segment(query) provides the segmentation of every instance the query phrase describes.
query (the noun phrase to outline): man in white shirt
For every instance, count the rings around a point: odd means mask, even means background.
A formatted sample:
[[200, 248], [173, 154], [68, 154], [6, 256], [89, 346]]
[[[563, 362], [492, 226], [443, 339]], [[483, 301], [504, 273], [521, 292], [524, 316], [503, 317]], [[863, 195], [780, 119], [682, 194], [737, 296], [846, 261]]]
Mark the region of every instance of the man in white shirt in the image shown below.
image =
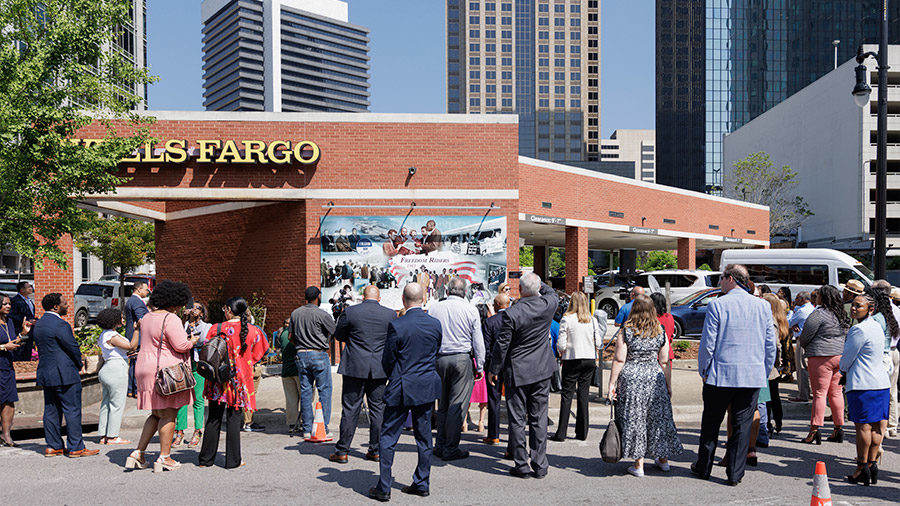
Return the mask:
[[[815, 308], [811, 301], [810, 292], [803, 291], [798, 293], [795, 299], [795, 307], [788, 323], [793, 333], [795, 341], [801, 333], [806, 320]], [[798, 392], [798, 396], [787, 399], [791, 402], [800, 402], [804, 403], [810, 401], [811, 395], [808, 370], [802, 348], [799, 343], [795, 343], [795, 361], [797, 372]]]

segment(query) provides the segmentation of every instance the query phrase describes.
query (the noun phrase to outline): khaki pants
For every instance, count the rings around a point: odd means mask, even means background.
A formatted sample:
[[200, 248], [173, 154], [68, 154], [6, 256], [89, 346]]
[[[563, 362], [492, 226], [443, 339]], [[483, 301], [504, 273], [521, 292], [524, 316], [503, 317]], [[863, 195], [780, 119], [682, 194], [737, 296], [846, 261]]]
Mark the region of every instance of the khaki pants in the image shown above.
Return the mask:
[[299, 376], [290, 376], [288, 377], [282, 377], [283, 388], [285, 397], [285, 423], [289, 426], [297, 425], [299, 418], [300, 384]]
[[[260, 382], [263, 369], [262, 365], [256, 364], [254, 367], [253, 377], [254, 387], [254, 393], [258, 392]], [[243, 420], [245, 425], [252, 423], [253, 419], [253, 411], [245, 410], [243, 412]]]
[[898, 426], [898, 403], [897, 398], [898, 378], [900, 378], [900, 351], [896, 348], [891, 349], [891, 356], [893, 364], [893, 372], [891, 376], [891, 380], [890, 393], [891, 397], [890, 402], [890, 408], [888, 422], [888, 427], [896, 429]]
[[803, 349], [799, 344], [795, 344], [795, 361], [797, 373], [798, 397], [803, 401], [809, 400], [810, 396], [810, 388], [809, 377], [806, 360], [803, 354]]

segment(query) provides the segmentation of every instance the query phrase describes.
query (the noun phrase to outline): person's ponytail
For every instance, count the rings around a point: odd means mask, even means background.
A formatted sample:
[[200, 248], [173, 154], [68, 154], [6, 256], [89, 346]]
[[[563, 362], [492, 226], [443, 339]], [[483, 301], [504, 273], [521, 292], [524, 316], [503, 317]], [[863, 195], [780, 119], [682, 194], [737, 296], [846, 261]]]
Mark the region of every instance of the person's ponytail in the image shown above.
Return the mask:
[[240, 353], [244, 353], [247, 347], [246, 338], [249, 332], [250, 318], [248, 310], [248, 305], [245, 299], [241, 297], [234, 297], [226, 301], [226, 305], [230, 310], [233, 315], [240, 318]]
[[239, 335], [241, 347], [240, 348], [240, 353], [243, 354], [246, 350], [247, 346], [246, 342], [246, 338], [248, 334], [249, 326], [249, 317], [246, 310], [240, 315], [241, 330]]

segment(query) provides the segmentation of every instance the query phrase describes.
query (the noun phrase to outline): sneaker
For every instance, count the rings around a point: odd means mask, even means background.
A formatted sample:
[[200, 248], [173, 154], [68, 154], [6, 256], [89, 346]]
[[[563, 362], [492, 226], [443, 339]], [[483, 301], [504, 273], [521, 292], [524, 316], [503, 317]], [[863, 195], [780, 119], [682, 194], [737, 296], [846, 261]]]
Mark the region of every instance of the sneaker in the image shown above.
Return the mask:
[[668, 472], [672, 469], [671, 468], [668, 462], [661, 462], [658, 458], [657, 460], [656, 458], [655, 463], [659, 468], [661, 470], [664, 472]]
[[644, 473], [643, 469], [638, 469], [632, 466], [630, 466], [627, 470], [629, 474], [630, 474], [636, 477], [644, 477]]
[[312, 436], [310, 432], [303, 432], [302, 437], [304, 439], [310, 439]]
[[897, 438], [898, 434], [898, 429], [896, 428], [889, 428], [887, 432], [887, 436], [891, 438]]

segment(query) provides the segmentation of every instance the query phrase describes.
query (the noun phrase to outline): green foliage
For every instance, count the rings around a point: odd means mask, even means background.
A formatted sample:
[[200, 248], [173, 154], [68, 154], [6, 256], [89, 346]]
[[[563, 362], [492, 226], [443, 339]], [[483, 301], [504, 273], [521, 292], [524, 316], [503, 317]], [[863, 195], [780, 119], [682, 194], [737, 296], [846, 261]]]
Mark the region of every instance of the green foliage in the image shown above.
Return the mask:
[[534, 263], [534, 248], [530, 246], [519, 247], [519, 267], [533, 267]]
[[676, 268], [677, 266], [677, 257], [669, 251], [661, 250], [663, 251], [652, 251], [648, 253], [646, 261], [640, 263], [637, 268], [644, 271], [649, 271]]
[[712, 269], [709, 265], [708, 263], [704, 263], [698, 267], [699, 270], [710, 271], [712, 271]]
[[550, 252], [549, 263], [550, 277], [564, 277], [566, 272], [565, 265], [565, 248], [549, 248]]
[[[76, 235], [90, 227], [90, 213], [77, 208], [77, 201], [91, 194], [112, 192], [123, 180], [115, 175], [118, 162], [149, 138], [148, 124], [153, 120], [130, 112], [140, 101], [134, 90], [153, 80], [145, 70], [137, 68], [118, 47], [116, 39], [129, 19], [130, 0], [0, 0], [0, 95], [0, 236], [21, 254], [32, 259], [39, 268], [46, 257], [65, 267], [65, 254], [55, 242], [67, 234]], [[78, 130], [96, 120], [106, 129], [101, 142], [76, 144], [70, 141]], [[111, 123], [113, 119], [126, 120], [122, 133]]]
[[119, 217], [113, 217], [103, 218], [94, 214], [89, 218], [90, 228], [81, 232], [75, 239], [76, 245], [80, 251], [96, 256], [108, 265], [115, 267], [121, 278], [128, 270], [154, 260], [155, 256], [155, 233], [153, 224], [131, 219]]
[[74, 335], [82, 354], [87, 355], [95, 355], [101, 353], [97, 343], [102, 330], [99, 326], [93, 325], [88, 325], [74, 329]]
[[[248, 306], [248, 310], [252, 316], [255, 325], [265, 330], [265, 324], [267, 313], [267, 309], [265, 303], [266, 297], [264, 292], [252, 292], [249, 296], [245, 296]], [[225, 295], [224, 286], [219, 286], [216, 290], [212, 298], [208, 301], [207, 305], [210, 323], [220, 323], [225, 321], [224, 314], [222, 309], [228, 299], [235, 295]]]
[[681, 352], [685, 352], [689, 351], [691, 347], [691, 343], [689, 341], [683, 340], [679, 340], [674, 343], [674, 344], [676, 350]]
[[776, 167], [765, 152], [758, 152], [750, 155], [734, 163], [730, 170], [724, 175], [723, 192], [726, 197], [767, 206], [770, 208], [770, 236], [794, 233], [804, 220], [813, 214], [802, 197], [796, 195], [797, 173], [788, 166]]

